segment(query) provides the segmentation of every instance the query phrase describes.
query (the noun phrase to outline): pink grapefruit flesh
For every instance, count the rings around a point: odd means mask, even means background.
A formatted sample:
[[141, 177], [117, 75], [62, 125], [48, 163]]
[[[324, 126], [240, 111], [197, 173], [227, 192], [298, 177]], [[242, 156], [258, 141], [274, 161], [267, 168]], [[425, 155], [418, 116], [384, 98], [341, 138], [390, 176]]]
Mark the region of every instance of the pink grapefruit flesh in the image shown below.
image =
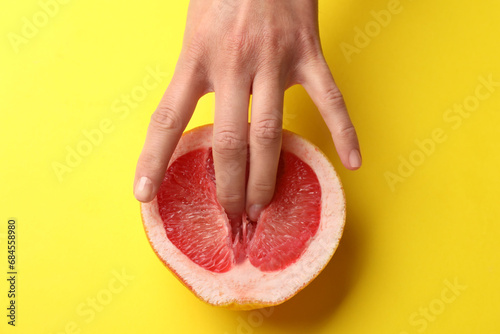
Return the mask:
[[192, 130], [184, 134], [175, 151], [156, 198], [150, 203], [140, 205], [147, 236], [155, 252], [173, 273], [201, 299], [211, 304], [243, 309], [275, 305], [290, 298], [316, 277], [328, 262], [336, 249], [341, 236], [345, 220], [345, 200], [341, 184], [335, 171], [326, 157], [313, 145], [299, 136], [288, 131], [284, 132], [275, 192], [272, 202], [266, 207], [256, 222], [250, 221], [246, 215], [229, 219], [216, 197], [216, 184], [211, 147], [212, 126], [204, 126]]

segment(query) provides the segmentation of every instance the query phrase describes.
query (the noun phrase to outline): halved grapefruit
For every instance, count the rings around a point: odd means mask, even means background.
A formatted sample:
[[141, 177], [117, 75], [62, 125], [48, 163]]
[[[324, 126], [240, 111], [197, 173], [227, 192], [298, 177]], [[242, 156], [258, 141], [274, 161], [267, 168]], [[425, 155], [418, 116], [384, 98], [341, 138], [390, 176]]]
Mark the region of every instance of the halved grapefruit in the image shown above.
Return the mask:
[[293, 296], [313, 280], [327, 264], [337, 248], [345, 224], [345, 198], [340, 181], [332, 165], [319, 149], [298, 135], [284, 130], [275, 194], [271, 203], [265, 208], [257, 222], [249, 221], [245, 213], [240, 219], [230, 221], [217, 199], [211, 146], [213, 126], [207, 125], [186, 132], [182, 137], [172, 157], [163, 182], [156, 197], [151, 203], [141, 204], [141, 212], [147, 237], [155, 253], [180, 281], [202, 300], [210, 304], [238, 309], [250, 309], [280, 304]]

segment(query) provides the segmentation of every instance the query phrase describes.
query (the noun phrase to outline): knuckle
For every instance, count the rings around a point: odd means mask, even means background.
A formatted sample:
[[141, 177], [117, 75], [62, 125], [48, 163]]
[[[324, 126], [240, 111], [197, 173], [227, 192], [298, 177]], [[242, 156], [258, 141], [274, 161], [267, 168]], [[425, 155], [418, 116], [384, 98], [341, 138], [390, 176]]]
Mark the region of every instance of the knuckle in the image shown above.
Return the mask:
[[235, 57], [234, 56], [238, 57], [245, 53], [248, 47], [249, 41], [247, 34], [239, 32], [232, 32], [225, 35], [221, 44], [223, 51], [231, 56]]
[[274, 71], [283, 65], [292, 64], [297, 50], [296, 43], [293, 32], [286, 27], [278, 26], [269, 23], [267, 26], [263, 27], [255, 38], [255, 42], [258, 46], [259, 49], [258, 58], [259, 67], [266, 67], [263, 69]]
[[186, 47], [186, 51], [188, 56], [193, 59], [198, 59], [203, 58], [203, 55], [206, 54], [207, 50], [206, 39], [203, 35], [197, 34], [197, 35], [192, 37], [192, 38], [189, 42]]
[[296, 31], [296, 35], [295, 37], [298, 43], [303, 46], [310, 48], [315, 48], [318, 44], [318, 38], [316, 33], [310, 29], [303, 28]]
[[284, 66], [286, 66], [290, 63], [289, 58], [292, 58], [294, 52], [289, 52], [289, 49], [285, 42], [279, 41], [271, 37], [267, 37], [263, 36], [265, 37], [261, 37], [260, 50], [256, 60], [257, 65], [256, 66], [260, 72], [261, 76], [264, 73], [269, 73], [269, 75], [275, 75], [281, 72], [279, 69]]
[[[274, 187], [275, 187], [273, 183], [267, 183], [263, 181], [256, 181], [250, 186], [253, 191], [259, 194], [264, 194], [268, 195], [269, 193], [272, 197], [272, 195], [274, 191]], [[266, 196], [269, 197], [271, 196]]]
[[295, 40], [297, 44], [299, 51], [300, 49], [299, 55], [304, 59], [309, 60], [314, 59], [318, 59], [322, 54], [321, 47], [318, 36], [314, 29], [306, 28], [308, 29], [304, 29], [298, 30], [295, 34]]
[[336, 86], [326, 89], [322, 95], [322, 100], [324, 104], [325, 105], [330, 107], [339, 108], [345, 108], [345, 104], [342, 93], [340, 91]]
[[266, 27], [262, 32], [259, 37], [259, 41], [261, 46], [265, 49], [268, 50], [275, 50], [273, 51], [279, 50], [284, 43], [284, 41], [282, 37], [282, 33], [278, 28], [272, 27]]
[[242, 208], [244, 200], [244, 198], [242, 194], [233, 193], [229, 193], [222, 191], [217, 191], [217, 197], [222, 206], [226, 208], [231, 210], [238, 211]]
[[282, 119], [274, 117], [269, 117], [258, 121], [251, 126], [252, 134], [255, 139], [257, 143], [264, 145], [271, 145], [276, 143], [281, 139], [282, 131]]
[[157, 129], [163, 131], [174, 131], [182, 129], [182, 123], [173, 106], [168, 103], [162, 103], [152, 115], [150, 124]]
[[351, 124], [347, 124], [347, 125], [339, 127], [337, 130], [337, 136], [342, 140], [348, 140], [352, 139], [356, 137], [356, 132], [354, 126]]
[[209, 52], [205, 42], [197, 39], [195, 39], [187, 46], [182, 57], [182, 62], [180, 62], [191, 74], [199, 79], [207, 76], [207, 68], [210, 62], [210, 58], [206, 56]]
[[262, 52], [262, 48], [258, 44], [258, 38], [246, 31], [238, 30], [224, 34], [222, 41], [220, 43], [220, 57], [215, 61], [219, 69], [224, 69], [224, 72], [230, 75], [239, 75], [247, 73], [250, 66], [258, 59], [258, 55]]
[[218, 131], [214, 134], [214, 138], [213, 149], [216, 154], [223, 156], [228, 156], [232, 157], [241, 155], [242, 153], [246, 153], [247, 143], [245, 139], [232, 130], [223, 129], [223, 130]]

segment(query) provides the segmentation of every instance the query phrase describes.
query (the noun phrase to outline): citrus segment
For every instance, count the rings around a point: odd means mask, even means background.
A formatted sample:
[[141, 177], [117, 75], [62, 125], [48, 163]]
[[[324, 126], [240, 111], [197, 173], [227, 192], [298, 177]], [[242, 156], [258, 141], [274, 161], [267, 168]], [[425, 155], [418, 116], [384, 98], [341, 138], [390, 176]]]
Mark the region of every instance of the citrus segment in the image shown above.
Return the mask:
[[272, 202], [262, 213], [258, 221], [254, 236], [249, 245], [249, 258], [251, 263], [263, 271], [281, 270], [297, 260], [305, 249], [312, 236], [316, 234], [320, 222], [321, 206], [321, 188], [314, 172], [308, 165], [292, 153], [282, 151], [277, 176], [275, 192]]
[[187, 153], [174, 161], [167, 171], [165, 178], [157, 194], [160, 215], [163, 221], [167, 236], [177, 248], [194, 262], [207, 270], [218, 272], [224, 272], [230, 269], [234, 259], [228, 234], [228, 226], [224, 211], [216, 199], [214, 177], [207, 170], [207, 162], [210, 152], [206, 149], [198, 149]]

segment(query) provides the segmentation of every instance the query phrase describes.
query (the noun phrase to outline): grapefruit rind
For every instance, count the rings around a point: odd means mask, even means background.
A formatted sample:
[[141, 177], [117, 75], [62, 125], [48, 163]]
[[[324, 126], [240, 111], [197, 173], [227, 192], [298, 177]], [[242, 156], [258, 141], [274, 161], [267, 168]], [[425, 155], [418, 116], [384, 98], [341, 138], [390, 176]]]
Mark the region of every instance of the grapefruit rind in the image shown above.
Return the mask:
[[[318, 177], [322, 192], [320, 225], [316, 234], [310, 239], [308, 247], [296, 262], [279, 271], [263, 272], [252, 266], [248, 260], [223, 273], [215, 273], [202, 268], [196, 264], [171, 243], [167, 236], [159, 213], [157, 200], [141, 204], [141, 213], [146, 234], [152, 248], [159, 258], [178, 279], [200, 299], [212, 305], [242, 310], [273, 306], [282, 303], [292, 297], [307, 285], [324, 269], [336, 250], [343, 232], [346, 214], [344, 191], [337, 173], [326, 156], [315, 145], [291, 131], [283, 130], [282, 149], [293, 153], [311, 167]], [[206, 125], [184, 133], [171, 159], [171, 163], [180, 156], [195, 149], [212, 146], [212, 125]]]

